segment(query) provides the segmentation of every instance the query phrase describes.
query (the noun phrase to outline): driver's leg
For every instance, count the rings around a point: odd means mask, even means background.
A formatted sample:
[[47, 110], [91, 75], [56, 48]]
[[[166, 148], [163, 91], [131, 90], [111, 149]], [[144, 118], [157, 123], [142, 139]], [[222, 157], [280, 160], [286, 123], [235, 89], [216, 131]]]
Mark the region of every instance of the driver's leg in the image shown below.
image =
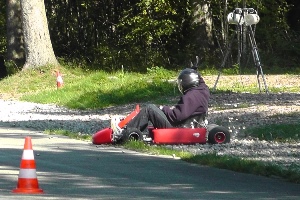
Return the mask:
[[143, 131], [147, 128], [149, 120], [151, 122], [155, 129], [156, 128], [168, 128], [173, 127], [167, 119], [165, 115], [158, 107], [153, 104], [149, 104], [143, 109], [141, 109], [139, 113], [128, 123], [126, 127], [129, 128], [137, 128], [141, 131]]
[[173, 127], [168, 120], [166, 116], [163, 112], [163, 111], [158, 108], [158, 107], [153, 104], [148, 104], [147, 107], [146, 106], [149, 121], [153, 124], [154, 128], [169, 128]]

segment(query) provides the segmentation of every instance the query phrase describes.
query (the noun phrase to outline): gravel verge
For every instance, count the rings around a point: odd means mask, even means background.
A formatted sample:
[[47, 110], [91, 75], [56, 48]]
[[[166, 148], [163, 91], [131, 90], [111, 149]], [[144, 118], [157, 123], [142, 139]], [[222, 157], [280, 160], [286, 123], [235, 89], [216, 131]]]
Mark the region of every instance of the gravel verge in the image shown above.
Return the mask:
[[[249, 127], [267, 124], [280, 123], [299, 123], [300, 111], [300, 93], [264, 94], [246, 94], [213, 94], [211, 97], [208, 119], [209, 123], [215, 123], [229, 128], [232, 135], [231, 143], [222, 145], [173, 145], [172, 148], [185, 150], [195, 154], [210, 153], [216, 153], [219, 155], [227, 155], [238, 156], [244, 158], [269, 162], [283, 166], [293, 168], [300, 171], [300, 143], [285, 143], [260, 141], [255, 138], [250, 138], [245, 135]], [[110, 126], [110, 115], [128, 115], [134, 108], [136, 104], [129, 104], [125, 106], [118, 106], [97, 110], [71, 110], [56, 105], [31, 103], [12, 100], [0, 100], [0, 126], [7, 127], [12, 127], [29, 128], [43, 131], [46, 129], [61, 129], [84, 134], [92, 134], [101, 129]]]

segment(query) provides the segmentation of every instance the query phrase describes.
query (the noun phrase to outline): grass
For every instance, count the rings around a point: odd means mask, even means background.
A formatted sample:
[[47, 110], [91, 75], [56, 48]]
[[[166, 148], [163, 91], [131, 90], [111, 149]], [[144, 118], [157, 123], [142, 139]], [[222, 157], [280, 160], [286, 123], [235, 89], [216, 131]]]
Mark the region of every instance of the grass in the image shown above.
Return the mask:
[[91, 135], [86, 134], [76, 133], [64, 130], [48, 130], [48, 129], [44, 131], [45, 134], [52, 135], [59, 135], [66, 136], [73, 139], [83, 140], [87, 141], [91, 141], [92, 137]]
[[272, 125], [267, 125], [256, 127], [251, 128], [247, 130], [247, 135], [257, 138], [261, 140], [272, 141], [283, 142], [287, 142], [291, 143], [298, 142], [300, 141], [300, 124], [270, 124]]
[[[29, 101], [39, 103], [53, 103], [70, 108], [83, 109], [89, 109], [104, 108], [109, 106], [125, 104], [129, 102], [143, 102], [149, 99], [159, 100], [161, 98], [175, 94], [174, 93], [174, 84], [167, 82], [168, 76], [164, 75], [164, 79], [157, 77], [152, 78], [156, 81], [150, 81], [151, 73], [150, 72], [148, 77], [143, 74], [131, 73], [120, 71], [113, 73], [109, 73], [102, 71], [86, 71], [75, 69], [61, 68], [64, 81], [64, 87], [59, 89], [56, 88], [56, 78], [52, 73], [54, 69], [49, 67], [42, 70], [32, 70], [19, 73], [2, 80], [1, 83], [2, 87], [0, 93], [3, 96], [9, 98], [17, 98], [24, 101]], [[173, 72], [168, 72], [168, 74], [176, 74]]]
[[156, 146], [150, 145], [140, 141], [129, 141], [123, 145], [125, 148], [133, 150], [137, 150], [137, 151], [150, 153], [156, 155], [169, 155], [175, 157], [183, 158], [190, 157], [191, 154], [189, 152], [179, 151], [168, 148], [164, 146], [158, 145]]
[[[172, 98], [179, 95], [175, 85], [167, 80], [176, 78], [178, 71], [172, 71], [157, 67], [149, 69], [146, 74], [129, 72], [124, 69], [114, 72], [95, 71], [67, 66], [62, 66], [58, 69], [63, 73], [64, 87], [56, 89], [56, 78], [52, 72], [57, 68], [49, 66], [37, 69], [17, 72], [4, 79], [0, 80], [1, 85], [0, 92], [0, 98], [7, 99], [15, 99], [32, 102], [41, 103], [52, 103], [70, 108], [79, 109], [92, 109], [105, 108], [111, 106], [132, 103], [150, 102], [162, 104], [168, 104]], [[187, 152], [174, 150], [161, 146], [151, 146], [141, 142], [132, 142], [125, 144], [125, 147], [139, 151], [163, 155], [169, 155], [179, 157], [183, 160], [189, 162], [253, 174], [268, 176], [277, 176], [298, 183], [300, 182], [300, 174], [298, 165], [293, 166], [284, 169], [270, 163], [265, 163], [247, 160], [241, 158], [225, 156], [220, 156], [215, 154], [193, 155]], [[299, 142], [299, 135], [300, 125], [280, 124], [258, 127], [253, 127], [248, 134], [259, 139], [294, 142]], [[221, 75], [216, 92], [217, 93], [226, 93], [239, 92], [258, 93], [256, 79], [251, 79], [246, 76], [227, 76]], [[67, 136], [71, 138], [87, 140], [91, 140], [91, 135], [81, 135], [78, 133], [73, 133], [63, 130], [44, 130], [49, 134], [57, 134]], [[296, 85], [270, 85], [269, 92], [300, 92], [300, 88]], [[204, 78], [211, 89], [214, 85], [217, 71], [203, 71]], [[238, 105], [238, 108], [251, 106], [246, 103]], [[218, 109], [225, 109], [227, 108], [220, 104]]]
[[248, 173], [258, 175], [270, 177], [276, 177], [292, 182], [296, 183], [300, 183], [300, 173], [299, 168], [300, 166], [285, 168], [281, 166], [272, 164], [273, 163], [268, 163], [260, 161], [255, 161], [247, 159], [236, 157], [224, 155], [225, 156], [221, 156], [214, 154], [205, 154], [201, 155], [197, 155], [182, 159], [188, 162], [220, 168], [244, 173]]
[[157, 155], [166, 155], [180, 158], [185, 161], [191, 163], [209, 166], [224, 169], [226, 169], [238, 172], [247, 173], [264, 176], [271, 177], [275, 177], [283, 179], [292, 182], [296, 183], [300, 183], [300, 176], [299, 165], [293, 165], [287, 168], [271, 163], [240, 158], [239, 157], [224, 155], [220, 156], [215, 153], [196, 155], [184, 151], [174, 150], [162, 145], [154, 146], [145, 143], [140, 141], [130, 141], [124, 144], [125, 148], [138, 151], [152, 154]]

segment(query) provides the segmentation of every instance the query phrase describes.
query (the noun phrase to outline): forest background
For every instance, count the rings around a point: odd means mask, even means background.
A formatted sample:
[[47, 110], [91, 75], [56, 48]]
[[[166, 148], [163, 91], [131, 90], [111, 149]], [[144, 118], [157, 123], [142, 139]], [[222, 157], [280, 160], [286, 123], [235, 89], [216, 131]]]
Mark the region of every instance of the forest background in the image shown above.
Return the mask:
[[[256, 41], [264, 66], [264, 70], [270, 73], [295, 72], [299, 71], [300, 51], [300, 0], [254, 0], [250, 1], [232, 0], [208, 0], [204, 1], [186, 0], [86, 0], [44, 0], [50, 36], [54, 52], [60, 63], [68, 62], [74, 63], [76, 67], [86, 67], [97, 70], [113, 71], [121, 69], [122, 66], [129, 71], [143, 72], [152, 67], [162, 67], [168, 69], [181, 69], [198, 55], [200, 59], [200, 68], [218, 68], [221, 62], [236, 26], [227, 23], [227, 15], [236, 8], [254, 8], [260, 16], [260, 21], [254, 28]], [[25, 62], [22, 29], [19, 29], [19, 42], [18, 51], [13, 56], [7, 49], [8, 34], [7, 21], [8, 3], [19, 0], [0, 1], [0, 53], [7, 63], [12, 63], [17, 68], [22, 68]], [[234, 42], [230, 58], [231, 62], [225, 67], [230, 67], [236, 63], [238, 42]], [[253, 65], [244, 64], [245, 74]], [[17, 7], [14, 12], [20, 12], [21, 7]], [[245, 56], [244, 63], [250, 60]], [[248, 45], [246, 37], [244, 43]]]

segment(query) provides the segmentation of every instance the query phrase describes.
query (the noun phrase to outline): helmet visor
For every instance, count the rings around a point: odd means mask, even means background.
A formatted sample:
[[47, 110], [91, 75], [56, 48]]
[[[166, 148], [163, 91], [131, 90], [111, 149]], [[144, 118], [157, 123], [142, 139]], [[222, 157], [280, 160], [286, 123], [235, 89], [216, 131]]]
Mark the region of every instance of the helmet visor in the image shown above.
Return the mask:
[[177, 79], [177, 83], [178, 89], [181, 93], [183, 93], [182, 80], [183, 79]]

